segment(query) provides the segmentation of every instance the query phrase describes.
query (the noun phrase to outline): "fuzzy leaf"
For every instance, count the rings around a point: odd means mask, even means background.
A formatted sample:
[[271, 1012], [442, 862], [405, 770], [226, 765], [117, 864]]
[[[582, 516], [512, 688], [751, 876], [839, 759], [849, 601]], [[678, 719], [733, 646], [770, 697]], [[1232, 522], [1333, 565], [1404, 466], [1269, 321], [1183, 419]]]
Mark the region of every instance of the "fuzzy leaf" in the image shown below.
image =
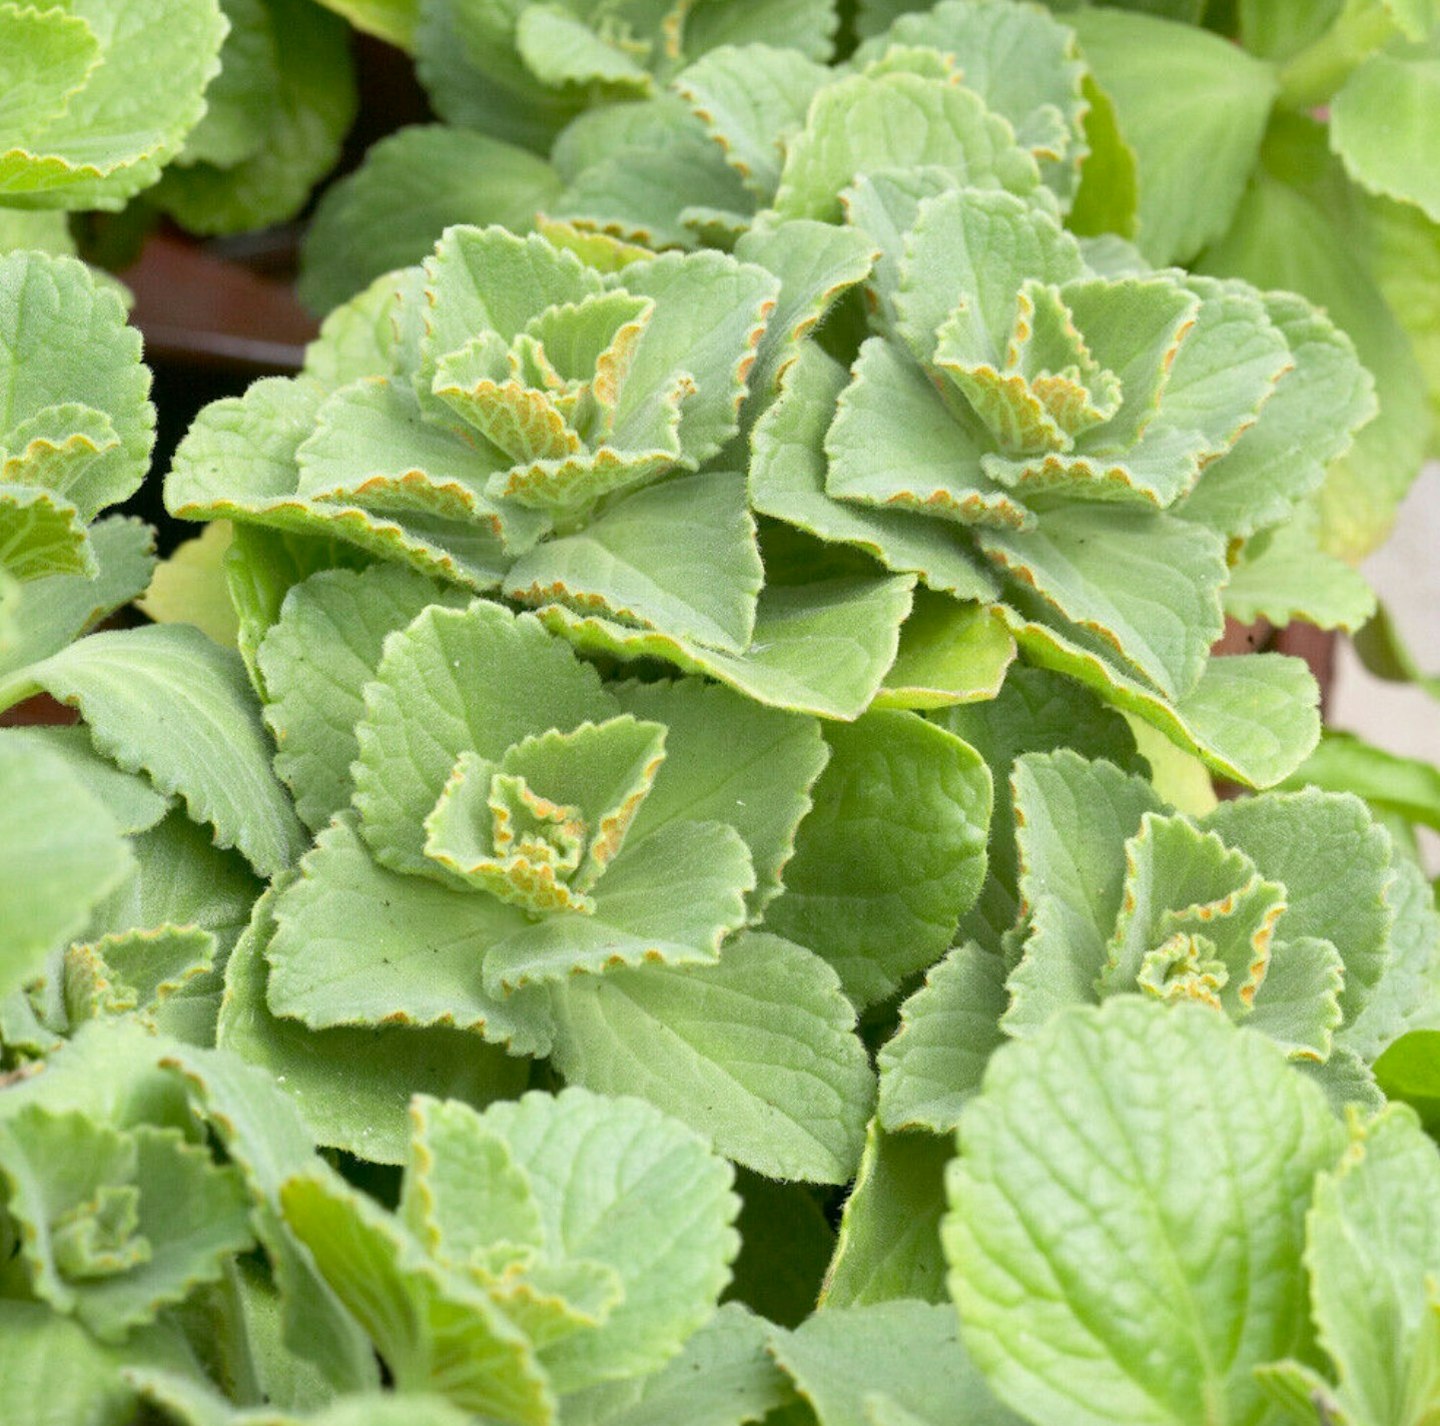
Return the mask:
[[[19, 206], [120, 209], [128, 198], [156, 182], [163, 165], [179, 153], [186, 134], [204, 114], [203, 91], [217, 72], [226, 23], [216, 0], [150, 0], [122, 6], [111, 0], [77, 0], [66, 10], [92, 34], [100, 55], [77, 87], [74, 68], [51, 77], [45, 101], [14, 115], [0, 132], [0, 195]], [[155, 74], [164, 74], [165, 84], [152, 83]]]
[[496, 1001], [483, 989], [481, 969], [485, 947], [526, 923], [522, 914], [495, 899], [453, 890], [422, 877], [400, 875], [374, 862], [349, 814], [343, 814], [322, 835], [300, 865], [301, 877], [280, 893], [272, 909], [278, 928], [265, 954], [271, 966], [267, 997], [271, 1010], [319, 1031], [344, 1026], [440, 1026], [468, 1032], [518, 1053], [545, 1054], [549, 1045], [549, 1019], [543, 1000], [530, 993]]
[[276, 772], [295, 795], [297, 812], [309, 828], [317, 830], [349, 803], [353, 788], [350, 769], [358, 750], [354, 728], [364, 711], [363, 686], [375, 675], [386, 635], [405, 626], [432, 602], [453, 607], [464, 602], [464, 595], [402, 568], [381, 565], [363, 571], [325, 570], [292, 587], [278, 619], [259, 646], [258, 661], [268, 695], [263, 716], [277, 743]]
[[960, 916], [974, 901], [984, 877], [991, 794], [990, 776], [980, 756], [955, 736], [912, 713], [874, 710], [855, 723], [829, 729], [830, 760], [815, 786], [813, 808], [801, 826], [794, 858], [785, 871], [785, 892], [768, 908], [765, 926], [824, 957], [837, 972], [847, 993], [860, 1009], [885, 999], [908, 977], [937, 959], [950, 943]]
[[753, 640], [743, 656], [738, 657], [657, 633], [629, 629], [601, 618], [577, 616], [562, 606], [548, 605], [540, 611], [541, 623], [587, 652], [612, 655], [624, 662], [654, 656], [687, 672], [707, 674], [768, 707], [851, 721], [869, 705], [896, 655], [900, 626], [911, 605], [912, 576], [881, 578], [858, 576], [823, 581], [812, 585], [770, 586], [761, 593]]
[[746, 506], [744, 478], [740, 474], [712, 471], [641, 489], [604, 510], [580, 532], [543, 543], [517, 561], [505, 579], [506, 596], [532, 606], [558, 601], [586, 613], [594, 611], [623, 623], [640, 625], [737, 655], [750, 643], [763, 574], [753, 521]]
[[573, 1088], [553, 1098], [538, 1094], [490, 1107], [478, 1121], [508, 1144], [515, 1164], [531, 1186], [539, 1216], [539, 1250], [556, 1263], [586, 1261], [606, 1265], [618, 1278], [624, 1294], [599, 1328], [577, 1332], [541, 1350], [541, 1359], [559, 1391], [578, 1390], [597, 1382], [645, 1373], [661, 1365], [712, 1312], [739, 1242], [731, 1226], [740, 1205], [730, 1190], [732, 1174], [700, 1138], [646, 1105], [631, 1099], [607, 1100]]
[[924, 985], [901, 1005], [899, 1029], [876, 1057], [880, 1076], [879, 1122], [889, 1132], [920, 1128], [940, 1133], [952, 1132], [960, 1121], [960, 1110], [978, 1089], [989, 1057], [1006, 1040], [998, 1025], [1007, 1008], [1006, 967], [1001, 958], [968, 941], [954, 948], [927, 972]]
[[1032, 1039], [997, 1053], [961, 1124], [960, 1155], [950, 1170], [945, 1245], [967, 1346], [999, 1396], [1031, 1417], [1059, 1414], [1074, 1422], [1202, 1423], [1218, 1412], [1235, 1423], [1258, 1423], [1268, 1415], [1253, 1368], [1303, 1347], [1308, 1333], [1301, 1254], [1305, 1211], [1314, 1174], [1336, 1161], [1344, 1135], [1320, 1093], [1287, 1068], [1278, 1050], [1199, 1007], [1154, 1007], [1123, 996], [1104, 1006], [1059, 1015]]
[[809, 217], [834, 222], [841, 217], [839, 194], [858, 174], [877, 169], [937, 165], [950, 169], [959, 181], [975, 188], [1002, 188], [1020, 194], [1032, 193], [1039, 184], [1034, 159], [1016, 145], [1012, 128], [971, 91], [938, 79], [898, 71], [875, 76], [854, 74], [822, 88], [813, 103], [805, 127], [789, 144], [773, 206], [785, 218]]
[[856, 1163], [873, 1092], [873, 1080], [837, 978], [817, 957], [773, 936], [750, 932], [729, 942], [715, 967], [646, 967], [557, 983], [549, 992], [556, 1021], [555, 1062], [567, 1079], [604, 1093], [636, 1093], [710, 1136], [722, 1153], [773, 1177], [844, 1182]]
[[823, 443], [838, 400], [848, 381], [845, 371], [812, 342], [804, 342], [782, 379], [781, 395], [759, 420], [753, 434], [749, 480], [751, 503], [759, 513], [781, 519], [823, 539], [857, 546], [892, 570], [917, 573], [928, 587], [961, 598], [989, 599], [996, 587], [981, 563], [943, 522], [929, 520], [920, 512], [837, 501], [826, 494], [826, 464]]
[[[944, 1422], [970, 1421], [979, 1426], [1014, 1426], [1018, 1419], [995, 1399], [960, 1340], [953, 1308], [909, 1300], [863, 1307], [826, 1309], [793, 1333], [777, 1333], [772, 1348], [775, 1358], [813, 1407], [820, 1426], [910, 1426], [941, 1426]], [[896, 1407], [905, 1415], [876, 1415]]]
[[28, 684], [80, 709], [99, 748], [129, 772], [143, 770], [164, 794], [183, 796], [193, 817], [214, 827], [218, 846], [236, 846], [261, 874], [272, 875], [290, 864], [301, 849], [301, 832], [287, 799], [269, 769], [269, 750], [238, 655], [221, 649], [190, 626], [154, 626], [94, 635], [26, 671]]
[[433, 1094], [475, 1105], [521, 1091], [526, 1082], [527, 1064], [461, 1030], [441, 1025], [421, 1028], [398, 1025], [312, 1029], [273, 1014], [265, 999], [269, 971], [264, 952], [274, 931], [271, 891], [256, 903], [250, 930], [237, 944], [227, 964], [225, 994], [217, 1029], [217, 1044], [269, 1073], [290, 1099], [320, 1146], [341, 1148], [362, 1160], [398, 1164], [404, 1160], [409, 1129], [406, 1111], [412, 1093]]
[[995, 698], [1015, 657], [1015, 642], [993, 609], [977, 603], [960, 603], [922, 590], [902, 631], [899, 651], [873, 706], [927, 710]]
[[1276, 86], [1273, 70], [1236, 47], [1201, 29], [1150, 16], [1087, 11], [1071, 17], [1086, 61], [1115, 105], [1123, 138], [1135, 149], [1140, 187], [1136, 240], [1148, 259], [1158, 265], [1189, 259], [1207, 243], [1225, 231], [1254, 165]]
[[865, 1151], [842, 1216], [837, 1242], [822, 1294], [824, 1309], [859, 1307], [900, 1298], [917, 1298], [925, 1302], [946, 1302], [945, 1265], [939, 1238], [940, 1221], [945, 1207], [944, 1170], [955, 1149], [950, 1136], [884, 1133], [875, 1119], [868, 1128]]

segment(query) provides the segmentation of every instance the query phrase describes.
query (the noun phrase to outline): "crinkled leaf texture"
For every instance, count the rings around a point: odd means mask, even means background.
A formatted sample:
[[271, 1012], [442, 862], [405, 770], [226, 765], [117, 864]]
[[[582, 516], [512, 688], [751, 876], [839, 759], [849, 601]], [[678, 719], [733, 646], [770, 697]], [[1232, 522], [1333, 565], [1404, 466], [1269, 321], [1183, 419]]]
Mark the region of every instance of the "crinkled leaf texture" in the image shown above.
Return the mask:
[[960, 1126], [960, 1155], [951, 1166], [945, 1240], [963, 1340], [996, 1394], [1028, 1417], [1084, 1422], [1202, 1423], [1216, 1418], [1258, 1424], [1270, 1410], [1254, 1369], [1278, 1357], [1308, 1351], [1305, 1271], [1301, 1260], [1312, 1182], [1340, 1156], [1345, 1134], [1319, 1091], [1288, 1067], [1275, 1046], [1197, 1006], [1157, 1006], [1126, 995], [1105, 1005], [1062, 1012], [1033, 1038], [997, 1053]]
[[144, 476], [154, 436], [155, 410], [148, 399], [150, 375], [141, 362], [140, 333], [127, 325], [124, 307], [114, 290], [100, 284], [80, 261], [20, 250], [0, 256], [0, 387], [6, 394], [0, 426], [0, 569], [21, 582], [59, 575], [99, 576], [100, 556], [86, 528], [102, 510], [131, 496]]
[[281, 1188], [287, 1221], [310, 1249], [321, 1272], [367, 1331], [402, 1391], [432, 1391], [471, 1411], [540, 1426], [556, 1421], [557, 1397], [655, 1371], [709, 1318], [739, 1242], [730, 1226], [740, 1206], [730, 1190], [731, 1171], [697, 1136], [641, 1101], [603, 1098], [572, 1088], [555, 1097], [534, 1093], [479, 1114], [463, 1105], [418, 1097], [398, 1209], [394, 1217], [331, 1174], [294, 1177]]
[[204, 91], [220, 67], [219, 54], [227, 26], [218, 0], [73, 0], [64, 7], [41, 12], [9, 2], [0, 7], [0, 89], [7, 93], [0, 105], [0, 200], [21, 207], [120, 209], [130, 197], [157, 182], [163, 165], [178, 155], [186, 136], [205, 111]]

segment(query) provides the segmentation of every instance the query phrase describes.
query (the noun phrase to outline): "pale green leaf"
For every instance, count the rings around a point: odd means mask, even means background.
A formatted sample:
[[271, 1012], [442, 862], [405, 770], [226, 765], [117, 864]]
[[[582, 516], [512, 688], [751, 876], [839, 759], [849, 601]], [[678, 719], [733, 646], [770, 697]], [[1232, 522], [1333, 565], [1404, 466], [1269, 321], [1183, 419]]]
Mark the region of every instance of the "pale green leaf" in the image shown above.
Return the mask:
[[1435, 1277], [1440, 1271], [1440, 1220], [1434, 1211], [1440, 1199], [1440, 1163], [1434, 1146], [1408, 1108], [1395, 1105], [1366, 1126], [1355, 1125], [1351, 1147], [1334, 1171], [1320, 1175], [1307, 1224], [1306, 1263], [1310, 1270], [1312, 1308], [1321, 1345], [1331, 1359], [1338, 1382], [1333, 1398], [1343, 1419], [1365, 1422], [1422, 1422], [1435, 1408], [1440, 1385], [1435, 1376]]
[[259, 646], [258, 661], [267, 693], [264, 718], [276, 741], [275, 770], [295, 795], [297, 812], [309, 828], [319, 830], [335, 812], [348, 805], [353, 789], [350, 766], [359, 750], [354, 729], [364, 710], [363, 690], [379, 664], [384, 639], [433, 603], [456, 606], [464, 595], [402, 568], [376, 565], [364, 571], [325, 570], [292, 587], [279, 615]]
[[1136, 240], [1147, 257], [1156, 264], [1187, 260], [1227, 228], [1257, 159], [1261, 137], [1277, 87], [1272, 68], [1233, 45], [1201, 29], [1149, 16], [1087, 9], [1072, 15], [1083, 55], [1117, 111], [1121, 135], [1135, 151], [1139, 184]]
[[62, 116], [70, 98], [82, 89], [101, 60], [101, 44], [84, 18], [57, 9], [45, 12], [8, 4], [0, 14], [0, 133], [8, 139]]
[[1022, 195], [1036, 190], [1040, 178], [1033, 157], [1018, 146], [1008, 122], [988, 109], [978, 94], [943, 80], [895, 71], [877, 76], [852, 75], [828, 85], [817, 94], [804, 128], [789, 144], [773, 206], [785, 218], [809, 217], [832, 222], [841, 219], [840, 193], [858, 174], [876, 169], [938, 164], [951, 170], [958, 181], [977, 188], [1002, 188]]
[[495, 1001], [483, 988], [481, 968], [486, 947], [524, 922], [523, 914], [492, 898], [453, 890], [422, 877], [401, 875], [376, 864], [346, 813], [323, 832], [300, 866], [301, 876], [279, 894], [272, 911], [278, 927], [265, 953], [271, 967], [266, 998], [272, 1011], [319, 1031], [344, 1026], [448, 1027], [473, 1034], [518, 1054], [544, 1054], [549, 1046], [549, 1017], [542, 995], [530, 992]]
[[50, 491], [10, 482], [0, 488], [0, 570], [21, 583], [52, 576], [77, 576], [91, 579], [98, 572], [82, 520], [75, 506]]
[[[204, 113], [203, 91], [219, 69], [219, 54], [226, 24], [217, 0], [141, 0], [121, 6], [110, 0], [71, 0], [66, 12], [84, 22], [99, 46], [99, 62], [61, 105], [27, 106], [23, 123], [10, 122], [0, 133], [0, 195], [20, 206], [115, 209], [159, 178], [162, 165], [177, 155], [186, 135]], [[153, 83], [156, 74], [165, 75], [164, 84]]]
[[989, 599], [996, 592], [992, 579], [945, 522], [930, 520], [920, 512], [835, 501], [826, 494], [826, 462], [823, 444], [837, 401], [849, 382], [845, 371], [812, 342], [804, 342], [782, 380], [781, 395], [760, 418], [753, 433], [749, 475], [751, 504], [760, 513], [781, 519], [823, 539], [855, 545], [896, 571], [917, 573], [928, 587], [963, 598]]
[[1440, 221], [1440, 184], [1433, 171], [1432, 156], [1437, 138], [1436, 115], [1440, 100], [1440, 51], [1432, 44], [1373, 54], [1351, 72], [1330, 103], [1330, 142], [1352, 178], [1368, 191], [1413, 204], [1434, 221]]
[[888, 998], [905, 979], [939, 958], [951, 941], [961, 914], [973, 904], [985, 875], [985, 849], [992, 797], [989, 772], [979, 754], [952, 734], [912, 713], [877, 709], [850, 725], [834, 725], [826, 732], [832, 755], [814, 790], [814, 807], [801, 825], [794, 857], [785, 870], [785, 892], [766, 910], [766, 927], [818, 953], [836, 970], [847, 993], [860, 1009]]
[[970, 941], [957, 946], [927, 972], [924, 985], [902, 1004], [897, 1034], [879, 1051], [879, 1123], [889, 1130], [928, 1129], [938, 1133], [952, 1132], [958, 1124], [962, 1107], [977, 1090], [990, 1055], [1006, 1040], [999, 1023], [1007, 1008], [1006, 967], [1001, 958]]
[[289, 865], [301, 849], [301, 833], [288, 799], [270, 771], [268, 745], [239, 656], [218, 647], [193, 627], [159, 625], [93, 635], [26, 671], [26, 683], [80, 709], [98, 747], [127, 771], [144, 771], [163, 794], [183, 796], [193, 817], [214, 827], [217, 846], [236, 846], [262, 874], [271, 875]]
[[183, 165], [201, 163], [228, 166], [244, 162], [265, 144], [270, 124], [270, 103], [280, 80], [277, 34], [264, 0], [220, 0], [228, 28], [220, 53], [220, 71], [205, 88], [205, 113], [189, 133], [177, 162]]
[[125, 308], [114, 291], [97, 282], [87, 266], [73, 259], [23, 251], [0, 255], [0, 443], [6, 479], [53, 488], [76, 506], [85, 521], [132, 494], [145, 474], [154, 438], [155, 410], [149, 400], [150, 374], [141, 363], [140, 333], [126, 324]]
[[530, 230], [537, 210], [550, 206], [561, 190], [553, 169], [538, 156], [486, 135], [455, 127], [434, 125], [407, 128], [371, 146], [360, 169], [327, 189], [305, 234], [298, 290], [303, 300], [316, 311], [326, 311], [359, 292], [382, 273], [424, 260], [449, 225], [498, 223], [518, 234]]
[[3, 735], [3, 743], [33, 751], [36, 760], [48, 763], [57, 758], [64, 763], [69, 773], [103, 806], [122, 832], [128, 834], [143, 833], [156, 826], [170, 808], [171, 800], [157, 792], [144, 777], [123, 772], [95, 750], [87, 731], [81, 726], [24, 726], [7, 729]]
[[1296, 621], [1352, 633], [1369, 621], [1376, 609], [1376, 595], [1360, 572], [1320, 548], [1318, 513], [1311, 506], [1302, 507], [1289, 522], [1251, 537], [1245, 544], [1238, 562], [1232, 567], [1222, 595], [1226, 615], [1244, 625], [1265, 620], [1279, 628]]
[[769, 202], [778, 187], [786, 140], [803, 126], [810, 100], [832, 77], [829, 70], [794, 49], [777, 47], [767, 35], [766, 43], [714, 49], [676, 76], [671, 85], [703, 123], [730, 163], [760, 203]]
[[1309, 1332], [1301, 1258], [1305, 1212], [1314, 1175], [1337, 1159], [1345, 1136], [1320, 1093], [1290, 1070], [1275, 1047], [1199, 1007], [1159, 1007], [1121, 996], [1102, 1007], [1059, 1015], [1033, 1038], [998, 1052], [961, 1124], [959, 1157], [950, 1170], [945, 1245], [966, 1343], [997, 1394], [1030, 1417], [1089, 1422], [1259, 1423], [1269, 1415], [1253, 1368], [1304, 1348]]
[[532, 606], [555, 602], [740, 655], [751, 640], [763, 573], [743, 475], [711, 470], [640, 489], [599, 512], [580, 532], [544, 542], [513, 564], [503, 585], [507, 597]]
[[1114, 706], [1155, 726], [1180, 748], [1195, 753], [1218, 774], [1247, 786], [1268, 787], [1288, 776], [1314, 748], [1319, 737], [1318, 688], [1303, 661], [1278, 654], [1239, 655], [1209, 659], [1196, 687], [1175, 703], [1169, 703], [1139, 681], [1121, 672], [1107, 656], [1048, 625], [1029, 620], [1001, 606], [1022, 650], [1035, 663], [1080, 680]]
[[[911, 1426], [940, 1426], [961, 1421], [980, 1426], [1015, 1426], [1019, 1419], [996, 1400], [961, 1341], [953, 1306], [901, 1301], [861, 1307], [826, 1309], [793, 1333], [776, 1333], [772, 1348], [775, 1359], [814, 1409], [819, 1426]], [[896, 1406], [905, 1416], [875, 1417], [871, 1408], [878, 1405], [880, 1411]]]
[[730, 1190], [733, 1173], [697, 1135], [634, 1099], [603, 1099], [577, 1088], [553, 1097], [536, 1093], [488, 1108], [479, 1121], [508, 1144], [517, 1167], [527, 1176], [539, 1211], [541, 1251], [556, 1262], [587, 1260], [609, 1266], [623, 1285], [623, 1296], [599, 1328], [574, 1333], [542, 1350], [541, 1358], [558, 1391], [578, 1390], [605, 1380], [641, 1375], [660, 1366], [711, 1315], [739, 1243], [732, 1226], [740, 1203]]
[[670, 1426], [682, 1421], [688, 1426], [737, 1426], [769, 1420], [769, 1412], [790, 1398], [785, 1380], [765, 1350], [770, 1326], [738, 1304], [727, 1304], [690, 1338], [683, 1351], [661, 1370], [640, 1379], [617, 1383], [567, 1398], [564, 1409], [565, 1426]]
[[945, 1206], [944, 1172], [954, 1152], [953, 1138], [919, 1134], [887, 1134], [876, 1119], [868, 1128], [865, 1151], [842, 1216], [834, 1257], [827, 1275], [821, 1303], [826, 1311], [906, 1298], [938, 1303], [947, 1301], [944, 1260], [938, 1233]]
[[868, 707], [896, 655], [900, 626], [911, 605], [913, 576], [835, 578], [808, 585], [772, 585], [761, 593], [753, 640], [744, 655], [738, 657], [657, 633], [629, 629], [602, 618], [577, 616], [563, 606], [549, 605], [539, 611], [541, 623], [587, 652], [610, 655], [625, 662], [654, 656], [687, 672], [707, 674], [768, 707], [851, 721]]
[[273, 930], [272, 891], [256, 903], [251, 926], [230, 955], [217, 1033], [217, 1044], [265, 1070], [294, 1103], [306, 1126], [321, 1146], [341, 1148], [363, 1160], [401, 1164], [409, 1131], [406, 1110], [411, 1094], [422, 1093], [456, 1099], [475, 1106], [521, 1091], [528, 1075], [526, 1062], [480, 1042], [473, 1035], [444, 1026], [418, 1028], [396, 1025], [315, 1030], [273, 1015], [266, 1001], [268, 967], [263, 954]]
[[612, 684], [609, 691], [633, 715], [663, 724], [667, 730], [664, 769], [638, 810], [631, 832], [632, 839], [656, 838], [663, 850], [671, 827], [683, 822], [722, 822], [736, 829], [749, 849], [757, 883], [748, 900], [752, 913], [759, 913], [780, 891], [782, 871], [794, 853], [796, 829], [811, 805], [811, 788], [829, 756], [819, 725], [811, 719], [761, 706], [724, 688], [693, 679]]
[[873, 1078], [837, 978], [817, 957], [774, 936], [750, 933], [729, 942], [715, 967], [647, 967], [557, 984], [549, 992], [556, 1023], [554, 1058], [565, 1078], [603, 1093], [636, 1093], [708, 1135], [725, 1155], [771, 1176], [823, 1182], [845, 1182], [856, 1164], [873, 1094]]
[[1386, 302], [1360, 254], [1370, 241], [1364, 220], [1356, 222], [1338, 164], [1325, 147], [1326, 130], [1319, 124], [1293, 117], [1272, 127], [1265, 154], [1266, 165], [1249, 186], [1229, 231], [1203, 255], [1205, 271], [1239, 274], [1263, 288], [1281, 288], [1300, 293], [1318, 306], [1351, 338], [1362, 364], [1374, 375], [1380, 414], [1359, 432], [1352, 449], [1329, 468], [1321, 500], [1325, 549], [1355, 562], [1383, 540], [1425, 451], [1428, 420], [1423, 374], [1407, 334]]
[[1312, 785], [1333, 792], [1351, 792], [1365, 799], [1373, 809], [1394, 812], [1406, 820], [1440, 830], [1440, 769], [1425, 760], [1398, 756], [1349, 733], [1327, 730], [1317, 748], [1286, 782], [1289, 786]]
[[566, 732], [587, 721], [603, 721], [618, 711], [592, 667], [582, 662], [564, 642], [550, 637], [532, 616], [516, 617], [500, 606], [479, 601], [462, 610], [433, 606], [389, 642], [372, 681], [364, 688], [364, 714], [356, 728], [359, 756], [354, 767], [355, 799], [365, 837], [381, 862], [399, 871], [418, 872], [453, 883], [425, 854], [425, 821], [463, 751], [496, 762], [510, 745], [553, 728]]
[[992, 607], [972, 602], [960, 603], [922, 589], [902, 630], [899, 651], [873, 706], [927, 710], [995, 698], [1015, 657], [1015, 642]]
[[10, 734], [0, 736], [0, 802], [10, 810], [4, 822], [4, 845], [0, 849], [0, 920], [5, 925], [4, 954], [0, 961], [0, 995], [7, 995], [42, 972], [49, 952], [84, 931], [93, 908], [129, 874], [134, 862], [112, 813], [57, 752]]
[[286, 1222], [308, 1248], [323, 1276], [372, 1339], [401, 1392], [434, 1391], [472, 1412], [494, 1415], [522, 1426], [545, 1426], [554, 1419], [554, 1396], [528, 1340], [476, 1284], [427, 1262], [408, 1233], [377, 1205], [335, 1175], [312, 1173], [289, 1179], [280, 1190]]
[[146, 592], [136, 603], [142, 612], [157, 623], [192, 623], [219, 645], [235, 647], [239, 624], [222, 566], [232, 538], [229, 522], [217, 521], [207, 526], [200, 536], [184, 542], [157, 567]]
[[312, 187], [337, 162], [343, 138], [356, 113], [357, 92], [348, 49], [348, 29], [343, 22], [308, 0], [265, 0], [276, 38], [274, 74], [265, 92], [263, 142], [236, 162], [207, 158], [200, 162], [176, 164], [165, 172], [152, 199], [190, 231], [204, 234], [229, 233], [278, 223], [294, 217], [307, 201]]
[[653, 85], [648, 71], [630, 53], [596, 33], [585, 21], [562, 5], [530, 3], [520, 9], [514, 37], [517, 55], [536, 78], [549, 88], [560, 89], [568, 85], [597, 85], [612, 98], [645, 97]]

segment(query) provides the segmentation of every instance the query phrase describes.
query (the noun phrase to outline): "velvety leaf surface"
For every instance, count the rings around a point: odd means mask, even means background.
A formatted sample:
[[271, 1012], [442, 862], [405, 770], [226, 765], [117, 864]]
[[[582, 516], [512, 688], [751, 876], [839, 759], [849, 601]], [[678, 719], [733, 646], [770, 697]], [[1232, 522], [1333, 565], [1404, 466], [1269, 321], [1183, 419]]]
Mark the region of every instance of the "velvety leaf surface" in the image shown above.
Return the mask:
[[1315, 1173], [1332, 1165], [1343, 1147], [1343, 1132], [1319, 1092], [1291, 1072], [1275, 1048], [1201, 1008], [1149, 1006], [1123, 996], [1101, 1008], [1059, 1015], [1031, 1040], [998, 1053], [961, 1124], [960, 1156], [950, 1171], [945, 1243], [966, 1343], [996, 1392], [1030, 1416], [1060, 1414], [1074, 1421], [1204, 1422], [1218, 1412], [1234, 1422], [1260, 1422], [1268, 1411], [1253, 1368], [1304, 1347], [1308, 1332], [1302, 1250], [1306, 1207]]

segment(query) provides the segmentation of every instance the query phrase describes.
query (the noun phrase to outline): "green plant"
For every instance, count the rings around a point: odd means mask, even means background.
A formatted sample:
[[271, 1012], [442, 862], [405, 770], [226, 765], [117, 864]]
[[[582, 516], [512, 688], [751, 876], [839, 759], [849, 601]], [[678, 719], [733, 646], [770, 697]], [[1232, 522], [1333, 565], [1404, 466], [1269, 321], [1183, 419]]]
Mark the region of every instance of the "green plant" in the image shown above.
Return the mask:
[[[144, 478], [155, 424], [137, 337], [112, 286], [72, 257], [53, 222], [6, 220], [0, 266], [0, 711], [48, 694], [79, 722], [0, 732], [0, 1415], [45, 1426], [499, 1426], [955, 1426], [956, 1422], [1419, 1426], [1438, 1412], [1440, 917], [1413, 829], [1440, 821], [1434, 769], [1319, 727], [1314, 679], [1297, 658], [1215, 648], [1226, 620], [1358, 630], [1372, 664], [1418, 677], [1345, 555], [1378, 532], [1421, 447], [1367, 287], [1333, 305], [1307, 229], [1293, 294], [1259, 258], [1279, 170], [1326, 140], [1374, 202], [1311, 166], [1304, 201], [1402, 223], [1417, 248], [1376, 266], [1392, 295], [1419, 281], [1434, 163], [1375, 152], [1376, 83], [1424, 88], [1435, 17], [1418, 5], [1200, 5], [1049, 12], [1005, 0], [550, 5], [478, 0], [338, 0], [329, 8], [413, 51], [447, 124], [396, 134], [322, 201], [307, 242], [305, 291], [330, 313], [299, 371], [203, 409], [164, 475], [168, 508], [206, 529], [158, 567], [144, 526], [111, 512]], [[180, 6], [195, 73], [88, 175], [71, 130], [147, 50], [98, 4], [46, 11], [0, 4], [1, 68], [20, 53], [4, 203], [162, 207], [204, 233], [285, 217], [330, 162], [351, 103], [339, 21], [295, 0]], [[1435, 332], [1407, 308], [1417, 353]]]

